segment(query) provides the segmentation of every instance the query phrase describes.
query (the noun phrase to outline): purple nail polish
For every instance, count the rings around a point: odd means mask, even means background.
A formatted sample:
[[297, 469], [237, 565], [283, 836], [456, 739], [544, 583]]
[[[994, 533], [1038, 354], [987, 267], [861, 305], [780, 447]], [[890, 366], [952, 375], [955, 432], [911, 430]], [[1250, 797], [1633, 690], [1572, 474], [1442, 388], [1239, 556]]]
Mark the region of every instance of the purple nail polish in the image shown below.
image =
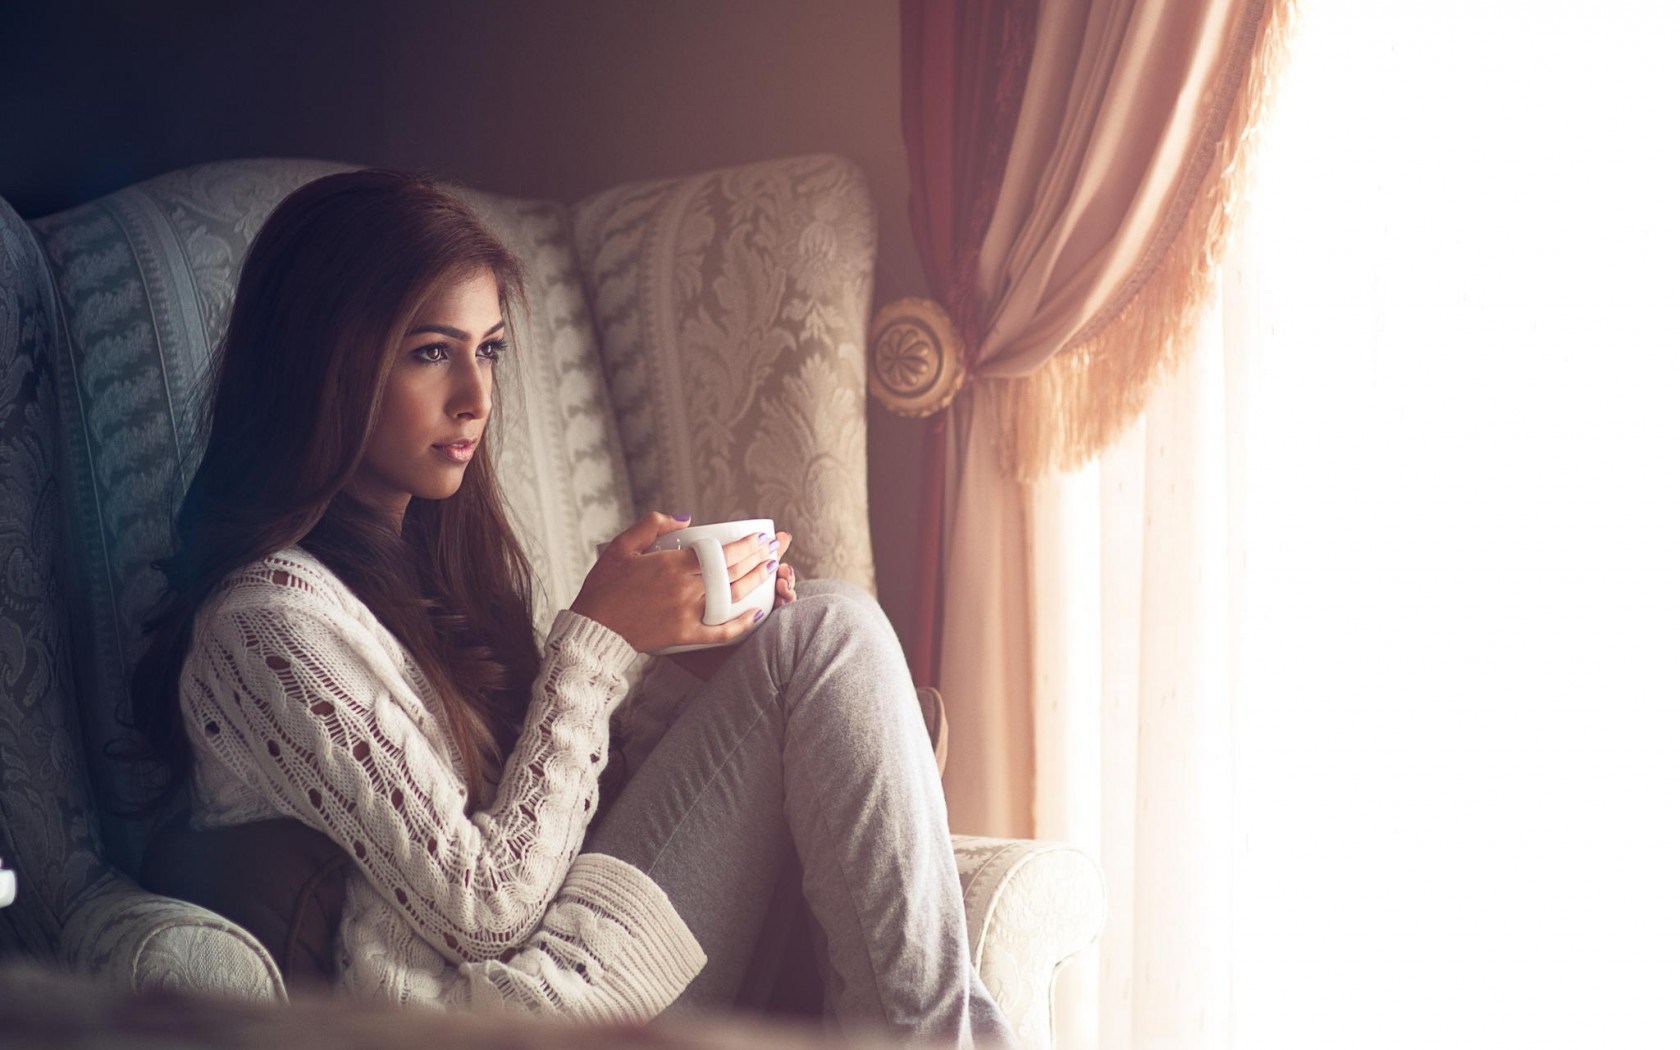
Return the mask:
[[683, 514], [676, 514], [672, 515], [674, 520], [685, 521], [691, 520], [691, 515], [685, 513]]
[[756, 612], [753, 623], [756, 623], [762, 620], [765, 614], [764, 610], [761, 609]]
[[768, 575], [774, 575], [778, 564], [778, 560], [772, 559], [767, 563], [766, 570]]

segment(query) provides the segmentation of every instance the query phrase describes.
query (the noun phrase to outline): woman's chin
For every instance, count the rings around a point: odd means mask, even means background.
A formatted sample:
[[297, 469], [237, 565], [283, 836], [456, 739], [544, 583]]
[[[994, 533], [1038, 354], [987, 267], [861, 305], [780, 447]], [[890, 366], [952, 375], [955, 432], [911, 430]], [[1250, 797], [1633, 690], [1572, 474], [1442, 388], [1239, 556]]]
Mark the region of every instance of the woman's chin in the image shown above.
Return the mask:
[[452, 485], [439, 487], [419, 496], [421, 498], [436, 501], [446, 500], [454, 496], [460, 491], [461, 486], [458, 482]]

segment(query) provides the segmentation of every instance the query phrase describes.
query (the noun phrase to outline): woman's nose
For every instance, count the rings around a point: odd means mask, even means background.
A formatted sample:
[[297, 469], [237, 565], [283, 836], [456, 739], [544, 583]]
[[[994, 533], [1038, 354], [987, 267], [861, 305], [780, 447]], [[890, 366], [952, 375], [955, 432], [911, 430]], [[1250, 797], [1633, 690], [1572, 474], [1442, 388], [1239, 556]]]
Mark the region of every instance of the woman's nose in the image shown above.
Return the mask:
[[450, 408], [450, 415], [460, 418], [482, 418], [490, 411], [492, 398], [493, 370], [489, 367], [481, 365], [475, 360], [461, 368], [457, 369]]

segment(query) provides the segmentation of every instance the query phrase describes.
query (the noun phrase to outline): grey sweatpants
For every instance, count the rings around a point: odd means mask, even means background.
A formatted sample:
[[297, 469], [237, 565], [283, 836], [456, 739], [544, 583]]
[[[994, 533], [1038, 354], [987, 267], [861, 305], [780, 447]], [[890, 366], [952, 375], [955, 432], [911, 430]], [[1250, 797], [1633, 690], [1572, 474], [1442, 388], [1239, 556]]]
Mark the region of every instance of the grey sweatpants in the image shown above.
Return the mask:
[[801, 869], [802, 904], [816, 920], [825, 1013], [847, 1031], [882, 1031], [967, 1045], [1013, 1045], [1006, 1023], [969, 962], [966, 926], [939, 777], [897, 634], [872, 597], [853, 585], [832, 581], [807, 581], [797, 600], [774, 611], [695, 695], [592, 831], [584, 848], [618, 857], [648, 873], [664, 890], [708, 956], [708, 963], [672, 1009], [727, 1006], [752, 981], [762, 933], [787, 917], [770, 914], [780, 875]]

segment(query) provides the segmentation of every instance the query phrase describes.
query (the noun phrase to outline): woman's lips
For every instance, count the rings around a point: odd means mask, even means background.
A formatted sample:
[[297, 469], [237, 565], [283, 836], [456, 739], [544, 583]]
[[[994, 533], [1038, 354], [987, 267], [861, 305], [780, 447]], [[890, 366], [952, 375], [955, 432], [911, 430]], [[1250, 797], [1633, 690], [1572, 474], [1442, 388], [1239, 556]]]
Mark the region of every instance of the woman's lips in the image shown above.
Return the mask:
[[446, 444], [432, 445], [432, 449], [453, 463], [465, 464], [471, 459], [478, 441], [475, 439], [470, 441], [464, 441]]

